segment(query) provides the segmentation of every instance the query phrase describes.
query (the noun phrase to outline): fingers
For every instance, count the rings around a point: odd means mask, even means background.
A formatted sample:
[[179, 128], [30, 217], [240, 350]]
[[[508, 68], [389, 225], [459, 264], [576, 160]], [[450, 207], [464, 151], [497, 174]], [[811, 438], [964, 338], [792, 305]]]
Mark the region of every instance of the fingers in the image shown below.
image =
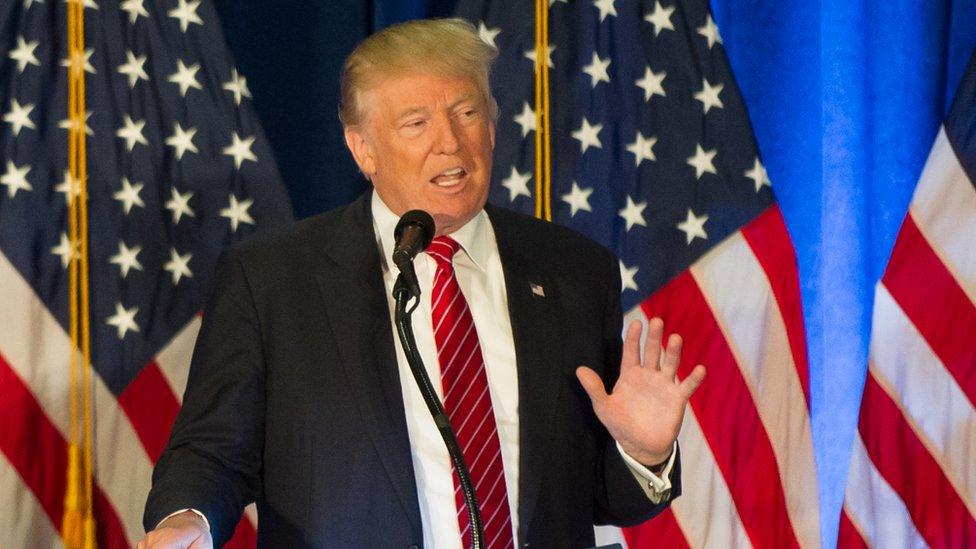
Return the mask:
[[586, 392], [595, 406], [602, 403], [608, 397], [602, 380], [596, 372], [589, 368], [581, 365], [576, 371], [577, 377]]
[[703, 365], [697, 365], [689, 375], [680, 383], [679, 387], [683, 396], [688, 400], [700, 385], [705, 377], [706, 371]]
[[663, 335], [663, 322], [660, 318], [656, 317], [650, 320], [648, 324], [648, 331], [645, 337], [644, 346], [644, 353], [642, 365], [647, 368], [659, 369], [660, 365], [661, 342]]
[[624, 341], [622, 354], [621, 369], [633, 366], [640, 366], [640, 337], [642, 329], [642, 323], [638, 320], [634, 320], [629, 324]]
[[668, 342], [661, 370], [664, 375], [671, 380], [675, 380], [676, 373], [679, 365], [683, 341], [680, 335], [673, 334], [668, 338]]

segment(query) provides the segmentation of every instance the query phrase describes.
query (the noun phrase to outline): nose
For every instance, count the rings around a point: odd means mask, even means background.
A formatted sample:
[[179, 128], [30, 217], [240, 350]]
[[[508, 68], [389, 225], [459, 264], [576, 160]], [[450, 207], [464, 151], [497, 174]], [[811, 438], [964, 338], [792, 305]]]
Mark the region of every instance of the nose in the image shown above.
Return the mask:
[[456, 154], [460, 147], [460, 129], [453, 118], [448, 116], [441, 119], [437, 129], [437, 134], [435, 138], [435, 152], [447, 155]]

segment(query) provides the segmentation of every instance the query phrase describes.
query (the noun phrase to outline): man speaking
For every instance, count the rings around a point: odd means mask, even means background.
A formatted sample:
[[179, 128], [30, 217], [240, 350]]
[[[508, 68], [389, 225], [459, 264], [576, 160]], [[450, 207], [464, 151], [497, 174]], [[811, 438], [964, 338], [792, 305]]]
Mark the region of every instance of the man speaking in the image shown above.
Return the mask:
[[463, 497], [449, 455], [414, 381], [391, 322], [397, 267], [390, 261], [398, 217], [415, 208], [432, 214], [436, 238], [413, 262], [422, 294], [413, 319], [419, 353], [450, 419], [470, 471], [483, 520], [485, 547], [592, 547], [594, 524], [634, 525], [660, 512], [680, 491], [676, 439], [687, 401], [705, 375], [700, 365], [681, 383], [675, 377], [682, 342], [673, 335], [661, 357], [661, 321], [651, 321], [641, 354], [641, 324], [631, 325], [621, 346], [620, 277], [612, 253], [570, 230], [487, 205], [497, 108], [489, 90], [489, 69], [496, 53], [462, 20], [410, 21], [366, 38], [347, 59], [342, 72], [340, 114], [348, 148], [374, 188], [350, 205], [303, 221], [283, 234], [247, 242], [224, 255], [194, 354], [184, 403], [167, 448], [156, 467], [144, 519], [148, 534], [140, 547], [207, 547], [226, 543], [246, 504], [258, 503], [260, 544], [275, 547], [466, 547], [472, 542]]

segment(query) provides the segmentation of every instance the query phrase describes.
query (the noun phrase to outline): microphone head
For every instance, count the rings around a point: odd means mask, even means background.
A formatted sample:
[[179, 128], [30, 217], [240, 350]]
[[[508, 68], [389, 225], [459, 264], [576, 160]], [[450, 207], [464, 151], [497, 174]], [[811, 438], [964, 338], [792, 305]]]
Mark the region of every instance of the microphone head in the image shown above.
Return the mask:
[[405, 213], [400, 219], [394, 231], [394, 238], [399, 241], [404, 228], [408, 226], [415, 226], [420, 228], [422, 237], [421, 245], [418, 251], [425, 250], [431, 242], [435, 233], [435, 223], [431, 215], [425, 211], [421, 210], [412, 210]]

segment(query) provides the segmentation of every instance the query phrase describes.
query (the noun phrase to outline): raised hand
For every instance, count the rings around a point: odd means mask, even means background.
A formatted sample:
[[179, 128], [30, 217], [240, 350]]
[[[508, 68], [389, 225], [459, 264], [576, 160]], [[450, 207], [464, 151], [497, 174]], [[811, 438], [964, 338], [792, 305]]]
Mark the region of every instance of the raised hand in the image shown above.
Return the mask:
[[644, 347], [643, 360], [640, 351], [641, 322], [636, 320], [629, 325], [624, 343], [619, 377], [610, 394], [605, 391], [603, 381], [597, 373], [583, 365], [576, 370], [577, 377], [591, 399], [596, 415], [627, 454], [643, 464], [650, 466], [660, 464], [668, 459], [681, 425], [684, 412], [689, 399], [705, 377], [705, 368], [700, 364], [680, 383], [676, 374], [680, 359], [682, 341], [680, 335], [672, 334], [669, 338], [662, 362], [661, 351], [663, 323], [659, 317], [650, 321]]

